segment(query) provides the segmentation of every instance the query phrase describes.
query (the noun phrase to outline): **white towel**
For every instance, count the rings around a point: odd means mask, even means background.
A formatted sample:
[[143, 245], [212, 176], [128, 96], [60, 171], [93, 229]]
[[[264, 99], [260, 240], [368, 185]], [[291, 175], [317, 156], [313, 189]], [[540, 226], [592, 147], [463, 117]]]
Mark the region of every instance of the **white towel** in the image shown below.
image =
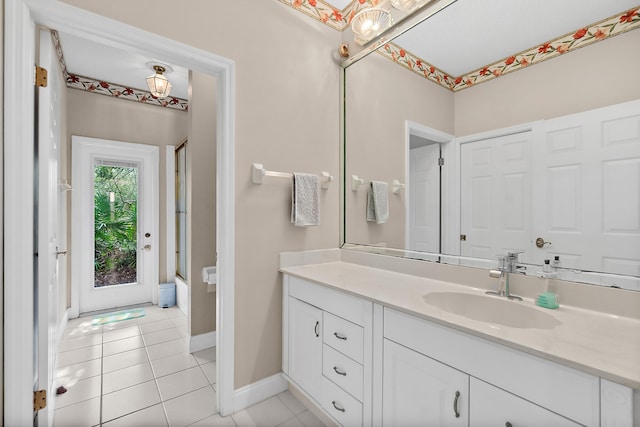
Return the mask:
[[320, 224], [319, 176], [313, 174], [293, 173], [292, 199], [291, 222], [296, 226], [315, 226]]
[[371, 181], [368, 193], [366, 217], [367, 221], [374, 221], [378, 224], [382, 224], [386, 222], [389, 216], [388, 197], [388, 185], [386, 182], [376, 181]]

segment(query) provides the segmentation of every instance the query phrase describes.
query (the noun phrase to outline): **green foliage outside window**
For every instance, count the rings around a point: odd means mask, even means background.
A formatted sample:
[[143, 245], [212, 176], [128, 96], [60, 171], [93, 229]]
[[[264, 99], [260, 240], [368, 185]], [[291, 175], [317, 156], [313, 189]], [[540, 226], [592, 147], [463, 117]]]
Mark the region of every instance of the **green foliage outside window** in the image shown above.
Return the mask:
[[137, 281], [137, 215], [138, 169], [133, 167], [103, 166], [95, 166], [94, 198], [95, 238], [95, 255], [94, 262], [96, 287], [127, 283], [133, 283]]

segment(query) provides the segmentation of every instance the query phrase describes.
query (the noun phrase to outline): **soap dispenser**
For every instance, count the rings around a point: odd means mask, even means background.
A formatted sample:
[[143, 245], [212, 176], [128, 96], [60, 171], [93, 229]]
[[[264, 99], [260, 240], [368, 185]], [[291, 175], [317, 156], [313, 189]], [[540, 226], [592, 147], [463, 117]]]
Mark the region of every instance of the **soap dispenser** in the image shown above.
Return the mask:
[[542, 277], [545, 281], [545, 292], [539, 295], [536, 300], [536, 304], [542, 307], [553, 309], [559, 308], [559, 299], [557, 285], [555, 281], [557, 274], [550, 264], [550, 260], [546, 259], [545, 258], [543, 266]]

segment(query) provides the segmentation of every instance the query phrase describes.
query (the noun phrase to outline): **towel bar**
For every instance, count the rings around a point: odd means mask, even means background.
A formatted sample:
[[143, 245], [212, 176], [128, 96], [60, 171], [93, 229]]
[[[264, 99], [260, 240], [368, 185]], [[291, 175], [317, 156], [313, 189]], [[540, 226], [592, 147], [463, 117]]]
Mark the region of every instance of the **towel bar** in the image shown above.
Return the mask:
[[[265, 176], [285, 178], [293, 178], [293, 173], [270, 171], [266, 170], [262, 164], [256, 163], [252, 163], [252, 182], [255, 184], [262, 184]], [[320, 177], [321, 181], [321, 188], [328, 189], [330, 184], [335, 178], [327, 172], [323, 170]]]
[[392, 191], [394, 194], [398, 194], [400, 191], [401, 190], [405, 188], [405, 184], [404, 183], [400, 183], [399, 180], [395, 179], [392, 182]]
[[[360, 178], [356, 175], [351, 175], [351, 187], [352, 191], [358, 191], [359, 186], [369, 182], [364, 180], [365, 179]], [[394, 194], [398, 194], [401, 190], [405, 188], [405, 184], [400, 182], [396, 179], [392, 181], [392, 190]]]

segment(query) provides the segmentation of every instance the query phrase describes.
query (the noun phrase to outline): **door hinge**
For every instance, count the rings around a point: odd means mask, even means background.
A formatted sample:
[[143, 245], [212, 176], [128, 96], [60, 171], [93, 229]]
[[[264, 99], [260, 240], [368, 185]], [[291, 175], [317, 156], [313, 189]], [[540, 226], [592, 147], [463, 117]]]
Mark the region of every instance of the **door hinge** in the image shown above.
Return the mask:
[[460, 237], [460, 241], [466, 241], [467, 237], [466, 234], [461, 234]]
[[35, 69], [35, 86], [40, 87], [47, 87], [47, 81], [48, 73], [46, 69], [41, 67], [36, 66]]
[[444, 164], [444, 158], [440, 157], [438, 159], [438, 164], [439, 166], [443, 166]]
[[47, 390], [36, 390], [38, 391], [34, 391], [33, 398], [33, 402], [34, 412], [36, 412], [46, 407], [47, 402], [46, 391]]

